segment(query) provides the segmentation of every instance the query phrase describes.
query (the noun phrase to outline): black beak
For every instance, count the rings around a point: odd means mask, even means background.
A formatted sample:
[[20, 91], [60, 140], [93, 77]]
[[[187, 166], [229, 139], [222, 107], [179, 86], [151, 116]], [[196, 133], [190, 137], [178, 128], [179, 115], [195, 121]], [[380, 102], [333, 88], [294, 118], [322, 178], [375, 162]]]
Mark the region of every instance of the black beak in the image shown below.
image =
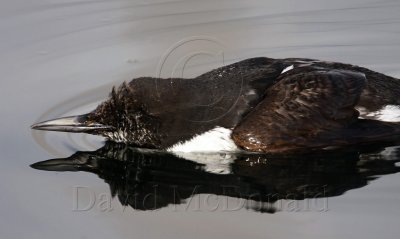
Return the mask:
[[35, 169], [39, 170], [50, 171], [86, 171], [90, 172], [95, 170], [97, 166], [97, 161], [95, 160], [91, 160], [91, 159], [88, 154], [78, 152], [71, 156], [67, 158], [62, 158], [52, 159], [35, 163], [31, 165], [30, 166]]
[[35, 169], [49, 171], [79, 171], [79, 169], [76, 164], [73, 160], [65, 159], [50, 159], [52, 160], [48, 160], [32, 164], [31, 167]]
[[35, 124], [31, 126], [32, 129], [39, 130], [56, 131], [81, 133], [94, 131], [99, 130], [105, 130], [110, 129], [113, 127], [100, 124], [92, 121], [88, 119], [88, 113], [83, 115], [73, 116], [60, 118], [46, 121]]

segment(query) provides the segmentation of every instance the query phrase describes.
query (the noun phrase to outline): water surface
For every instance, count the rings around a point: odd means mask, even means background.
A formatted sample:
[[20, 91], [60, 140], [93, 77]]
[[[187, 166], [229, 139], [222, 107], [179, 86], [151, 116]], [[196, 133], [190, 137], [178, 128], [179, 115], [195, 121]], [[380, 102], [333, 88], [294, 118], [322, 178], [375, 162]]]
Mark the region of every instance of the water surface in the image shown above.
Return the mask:
[[[65, 158], [77, 152], [96, 151], [104, 146], [101, 138], [59, 133], [32, 133], [29, 126], [38, 120], [86, 112], [106, 97], [112, 86], [138, 76], [193, 76], [213, 68], [249, 57], [264, 56], [280, 58], [289, 57], [305, 57], [358, 64], [400, 78], [400, 3], [396, 1], [362, 0], [336, 1], [315, 0], [295, 1], [290, 0], [272, 1], [257, 0], [169, 1], [158, 0], [144, 1], [10, 0], [0, 2], [0, 56], [1, 126], [0, 210], [0, 238], [245, 238], [339, 238], [397, 238], [400, 232], [398, 221], [400, 214], [400, 174], [396, 173], [397, 150], [388, 150], [369, 158], [360, 165], [351, 154], [349, 162], [312, 160], [298, 165], [290, 161], [285, 163], [274, 160], [239, 160], [232, 164], [230, 173], [215, 175], [202, 165], [173, 158], [170, 165], [183, 168], [185, 172], [209, 186], [204, 192], [186, 197], [178, 203], [169, 203], [154, 210], [143, 210], [130, 206], [116, 194], [108, 208], [107, 199], [111, 197], [110, 182], [119, 182], [113, 186], [120, 193], [132, 184], [116, 180], [115, 175], [92, 173], [82, 170], [78, 172], [49, 172], [30, 169], [29, 164], [53, 158]], [[242, 189], [285, 188], [292, 179], [294, 187], [307, 184], [306, 179], [321, 186], [334, 183], [336, 174], [339, 188], [306, 210], [302, 199], [296, 211], [285, 200], [271, 201], [276, 207], [259, 207], [260, 200], [252, 200], [238, 210], [211, 209], [217, 201], [237, 203], [238, 194], [216, 191], [215, 184], [233, 184]], [[78, 199], [79, 206], [87, 206], [91, 196], [96, 196], [95, 204], [87, 210], [76, 210], [76, 189], [83, 188]], [[178, 185], [184, 184], [186, 180], [178, 180], [176, 172], [161, 180]], [[211, 202], [198, 210], [190, 199], [203, 201], [207, 199]], [[115, 164], [117, 173], [138, 172]], [[157, 164], [156, 170], [150, 172], [171, 172], [164, 164]], [[249, 170], [251, 163], [262, 171]], [[278, 184], [283, 177], [287, 185]], [[282, 167], [282, 175], [274, 175]], [[352, 172], [338, 170], [334, 165]], [[326, 168], [335, 170], [326, 173]], [[278, 179], [273, 184], [271, 178]]]

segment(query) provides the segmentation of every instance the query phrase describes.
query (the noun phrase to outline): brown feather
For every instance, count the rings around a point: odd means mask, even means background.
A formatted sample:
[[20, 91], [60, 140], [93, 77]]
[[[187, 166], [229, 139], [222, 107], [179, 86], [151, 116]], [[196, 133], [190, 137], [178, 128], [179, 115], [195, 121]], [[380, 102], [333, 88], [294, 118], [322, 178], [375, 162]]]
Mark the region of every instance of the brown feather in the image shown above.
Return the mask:
[[251, 112], [244, 119], [234, 130], [232, 136], [236, 144], [249, 151], [276, 152], [284, 152], [302, 149], [319, 148], [337, 144], [342, 138], [342, 130], [356, 122], [359, 114], [354, 108], [366, 83], [365, 74], [343, 70], [332, 70], [309, 68], [303, 68], [300, 73], [285, 76], [276, 84], [267, 90], [265, 99]]

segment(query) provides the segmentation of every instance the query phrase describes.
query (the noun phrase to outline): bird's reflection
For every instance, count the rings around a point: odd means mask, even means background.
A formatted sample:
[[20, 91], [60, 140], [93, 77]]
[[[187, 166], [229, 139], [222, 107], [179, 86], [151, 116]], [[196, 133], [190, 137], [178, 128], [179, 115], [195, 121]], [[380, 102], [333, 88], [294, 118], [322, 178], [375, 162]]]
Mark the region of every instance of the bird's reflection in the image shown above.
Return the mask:
[[[362, 153], [358, 150], [336, 153], [280, 157], [256, 154], [237, 154], [228, 158], [232, 160], [226, 162], [227, 154], [218, 154], [222, 161], [229, 170], [222, 174], [209, 171], [200, 154], [196, 156], [197, 161], [189, 160], [173, 154], [141, 150], [124, 145], [108, 142], [101, 148], [92, 152], [78, 152], [67, 158], [47, 160], [33, 164], [32, 168], [53, 171], [84, 171], [96, 174], [110, 185], [111, 194], [118, 197], [119, 201], [124, 205], [128, 205], [135, 209], [144, 210], [152, 210], [164, 207], [171, 204], [181, 204], [195, 195], [202, 194], [226, 196], [247, 201], [246, 207], [254, 210], [266, 212], [274, 212], [273, 203], [281, 199], [301, 200], [311, 198], [323, 198], [341, 195], [349, 190], [365, 186], [370, 180], [374, 180], [377, 176], [399, 172], [399, 167], [395, 166], [399, 159], [399, 148], [376, 149], [371, 153]], [[216, 155], [213, 155], [212, 162], [216, 161]]]

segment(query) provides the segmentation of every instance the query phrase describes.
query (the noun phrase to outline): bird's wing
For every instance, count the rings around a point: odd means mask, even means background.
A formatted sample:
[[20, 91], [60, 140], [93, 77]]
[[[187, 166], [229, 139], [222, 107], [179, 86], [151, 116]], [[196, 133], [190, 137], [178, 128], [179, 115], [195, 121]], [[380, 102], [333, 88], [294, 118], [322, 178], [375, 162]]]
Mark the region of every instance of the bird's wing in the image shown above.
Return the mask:
[[339, 131], [357, 120], [359, 113], [354, 108], [366, 83], [365, 75], [361, 73], [343, 70], [309, 69], [293, 74], [282, 75], [282, 79], [267, 90], [265, 99], [252, 110], [233, 131], [232, 136], [236, 144], [247, 150], [267, 152], [284, 152], [299, 149], [325, 147], [336, 140], [340, 140]]

